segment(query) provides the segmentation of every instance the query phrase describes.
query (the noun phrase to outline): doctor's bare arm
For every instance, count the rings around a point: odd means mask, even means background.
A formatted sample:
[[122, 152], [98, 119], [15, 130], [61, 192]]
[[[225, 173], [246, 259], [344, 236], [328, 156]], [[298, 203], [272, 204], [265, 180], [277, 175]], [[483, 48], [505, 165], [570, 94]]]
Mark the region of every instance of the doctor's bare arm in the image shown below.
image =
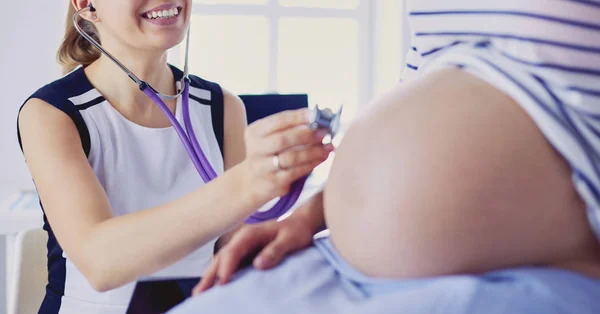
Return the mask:
[[[110, 290], [135, 280], [139, 276], [149, 275], [181, 259], [203, 244], [234, 229], [248, 216], [267, 201], [286, 192], [285, 186], [308, 173], [324, 159], [322, 149], [305, 150], [286, 154], [293, 157], [300, 154], [305, 163], [293, 167], [289, 170], [272, 173], [272, 164], [259, 164], [269, 159], [260, 157], [260, 151], [277, 153], [298, 145], [315, 145], [320, 140], [302, 126], [307, 122], [306, 112], [287, 112], [272, 118], [267, 122], [247, 129], [244, 135], [254, 143], [248, 158], [208, 184], [184, 197], [163, 205], [122, 216], [114, 217], [107, 196], [85, 156], [76, 127], [67, 115], [44, 101], [35, 98], [28, 101], [20, 112], [19, 123], [24, 155], [44, 207], [47, 218], [62, 248], [97, 291]], [[241, 116], [243, 108], [237, 105], [237, 109], [228, 107], [228, 116], [232, 116], [231, 110]]]
[[[236, 95], [223, 88], [224, 102], [224, 140], [223, 144], [224, 152], [224, 169], [227, 170], [242, 162], [245, 158], [246, 154], [244, 138], [244, 133], [247, 126], [247, 122], [245, 106], [242, 100]], [[220, 237], [215, 244], [215, 250], [218, 250], [219, 247], [228, 242], [238, 229], [244, 224], [242, 222], [238, 227]]]

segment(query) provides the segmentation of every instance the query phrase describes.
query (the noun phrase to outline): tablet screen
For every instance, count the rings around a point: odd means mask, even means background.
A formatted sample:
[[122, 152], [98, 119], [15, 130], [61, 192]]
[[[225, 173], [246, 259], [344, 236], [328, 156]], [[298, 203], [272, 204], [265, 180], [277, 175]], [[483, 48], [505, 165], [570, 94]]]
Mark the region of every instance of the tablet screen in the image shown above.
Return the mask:
[[159, 314], [167, 312], [191, 296], [192, 288], [198, 283], [200, 278], [187, 278], [185, 279], [166, 279], [147, 281], [141, 281], [137, 283], [128, 307], [127, 314]]

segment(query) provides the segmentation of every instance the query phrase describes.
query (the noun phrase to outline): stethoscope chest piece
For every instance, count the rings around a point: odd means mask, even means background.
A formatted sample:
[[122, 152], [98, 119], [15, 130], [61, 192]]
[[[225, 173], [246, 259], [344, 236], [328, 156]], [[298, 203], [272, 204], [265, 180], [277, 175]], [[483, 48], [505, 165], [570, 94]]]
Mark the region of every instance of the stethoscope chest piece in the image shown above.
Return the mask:
[[317, 104], [315, 109], [312, 110], [311, 118], [309, 123], [309, 127], [314, 130], [321, 129], [327, 130], [332, 140], [334, 138], [339, 129], [341, 117], [343, 106], [340, 106], [339, 110], [335, 114], [328, 108], [320, 109]]

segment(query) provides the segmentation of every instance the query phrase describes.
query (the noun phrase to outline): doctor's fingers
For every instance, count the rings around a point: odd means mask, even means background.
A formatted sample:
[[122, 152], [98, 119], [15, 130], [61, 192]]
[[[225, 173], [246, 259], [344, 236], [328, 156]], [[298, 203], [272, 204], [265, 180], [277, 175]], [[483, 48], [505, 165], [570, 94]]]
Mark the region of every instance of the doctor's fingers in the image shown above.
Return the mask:
[[332, 144], [328, 144], [324, 145], [319, 143], [311, 146], [307, 146], [300, 149], [291, 149], [283, 152], [278, 155], [279, 161], [279, 167], [282, 169], [288, 169], [308, 164], [315, 162], [322, 162], [326, 160], [334, 149], [334, 147]]
[[310, 174], [313, 170], [324, 161], [318, 160], [320, 161], [316, 161], [291, 168], [278, 171], [274, 174], [275, 187], [287, 187], [287, 189], [282, 189], [283, 194], [277, 196], [281, 196], [289, 192], [289, 188], [293, 182], [301, 178]]
[[315, 132], [306, 125], [301, 125], [279, 132], [267, 136], [262, 138], [247, 138], [248, 154], [256, 154], [266, 156], [273, 155], [297, 146], [313, 145], [316, 144], [321, 143], [326, 135], [326, 132], [321, 130]]
[[334, 149], [332, 144], [328, 144], [324, 145], [320, 143], [300, 148], [296, 148], [285, 151], [280, 154], [275, 154], [268, 156], [257, 156], [250, 159], [254, 175], [271, 179], [278, 182], [282, 179], [286, 183], [285, 177], [295, 177], [298, 172], [303, 172], [308, 167], [316, 167], [327, 159], [329, 155]]
[[247, 129], [248, 135], [253, 136], [263, 137], [279, 131], [301, 125], [308, 125], [309, 121], [309, 115], [310, 111], [307, 109], [300, 109], [298, 110], [288, 110], [274, 114], [250, 124]]

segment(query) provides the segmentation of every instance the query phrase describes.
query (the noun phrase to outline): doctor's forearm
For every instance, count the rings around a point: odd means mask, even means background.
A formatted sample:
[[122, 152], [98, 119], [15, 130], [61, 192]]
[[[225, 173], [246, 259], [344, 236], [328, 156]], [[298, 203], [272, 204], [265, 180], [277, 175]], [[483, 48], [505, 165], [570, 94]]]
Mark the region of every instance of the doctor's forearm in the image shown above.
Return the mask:
[[252, 204], [242, 187], [238, 178], [244, 172], [233, 168], [203, 187], [185, 197], [164, 205], [108, 220], [94, 227], [87, 235], [84, 255], [89, 262], [84, 265], [90, 265], [86, 276], [95, 289], [102, 291], [109, 290], [135, 280], [138, 276], [146, 276], [172, 264], [207, 242], [235, 228], [260, 205]]

